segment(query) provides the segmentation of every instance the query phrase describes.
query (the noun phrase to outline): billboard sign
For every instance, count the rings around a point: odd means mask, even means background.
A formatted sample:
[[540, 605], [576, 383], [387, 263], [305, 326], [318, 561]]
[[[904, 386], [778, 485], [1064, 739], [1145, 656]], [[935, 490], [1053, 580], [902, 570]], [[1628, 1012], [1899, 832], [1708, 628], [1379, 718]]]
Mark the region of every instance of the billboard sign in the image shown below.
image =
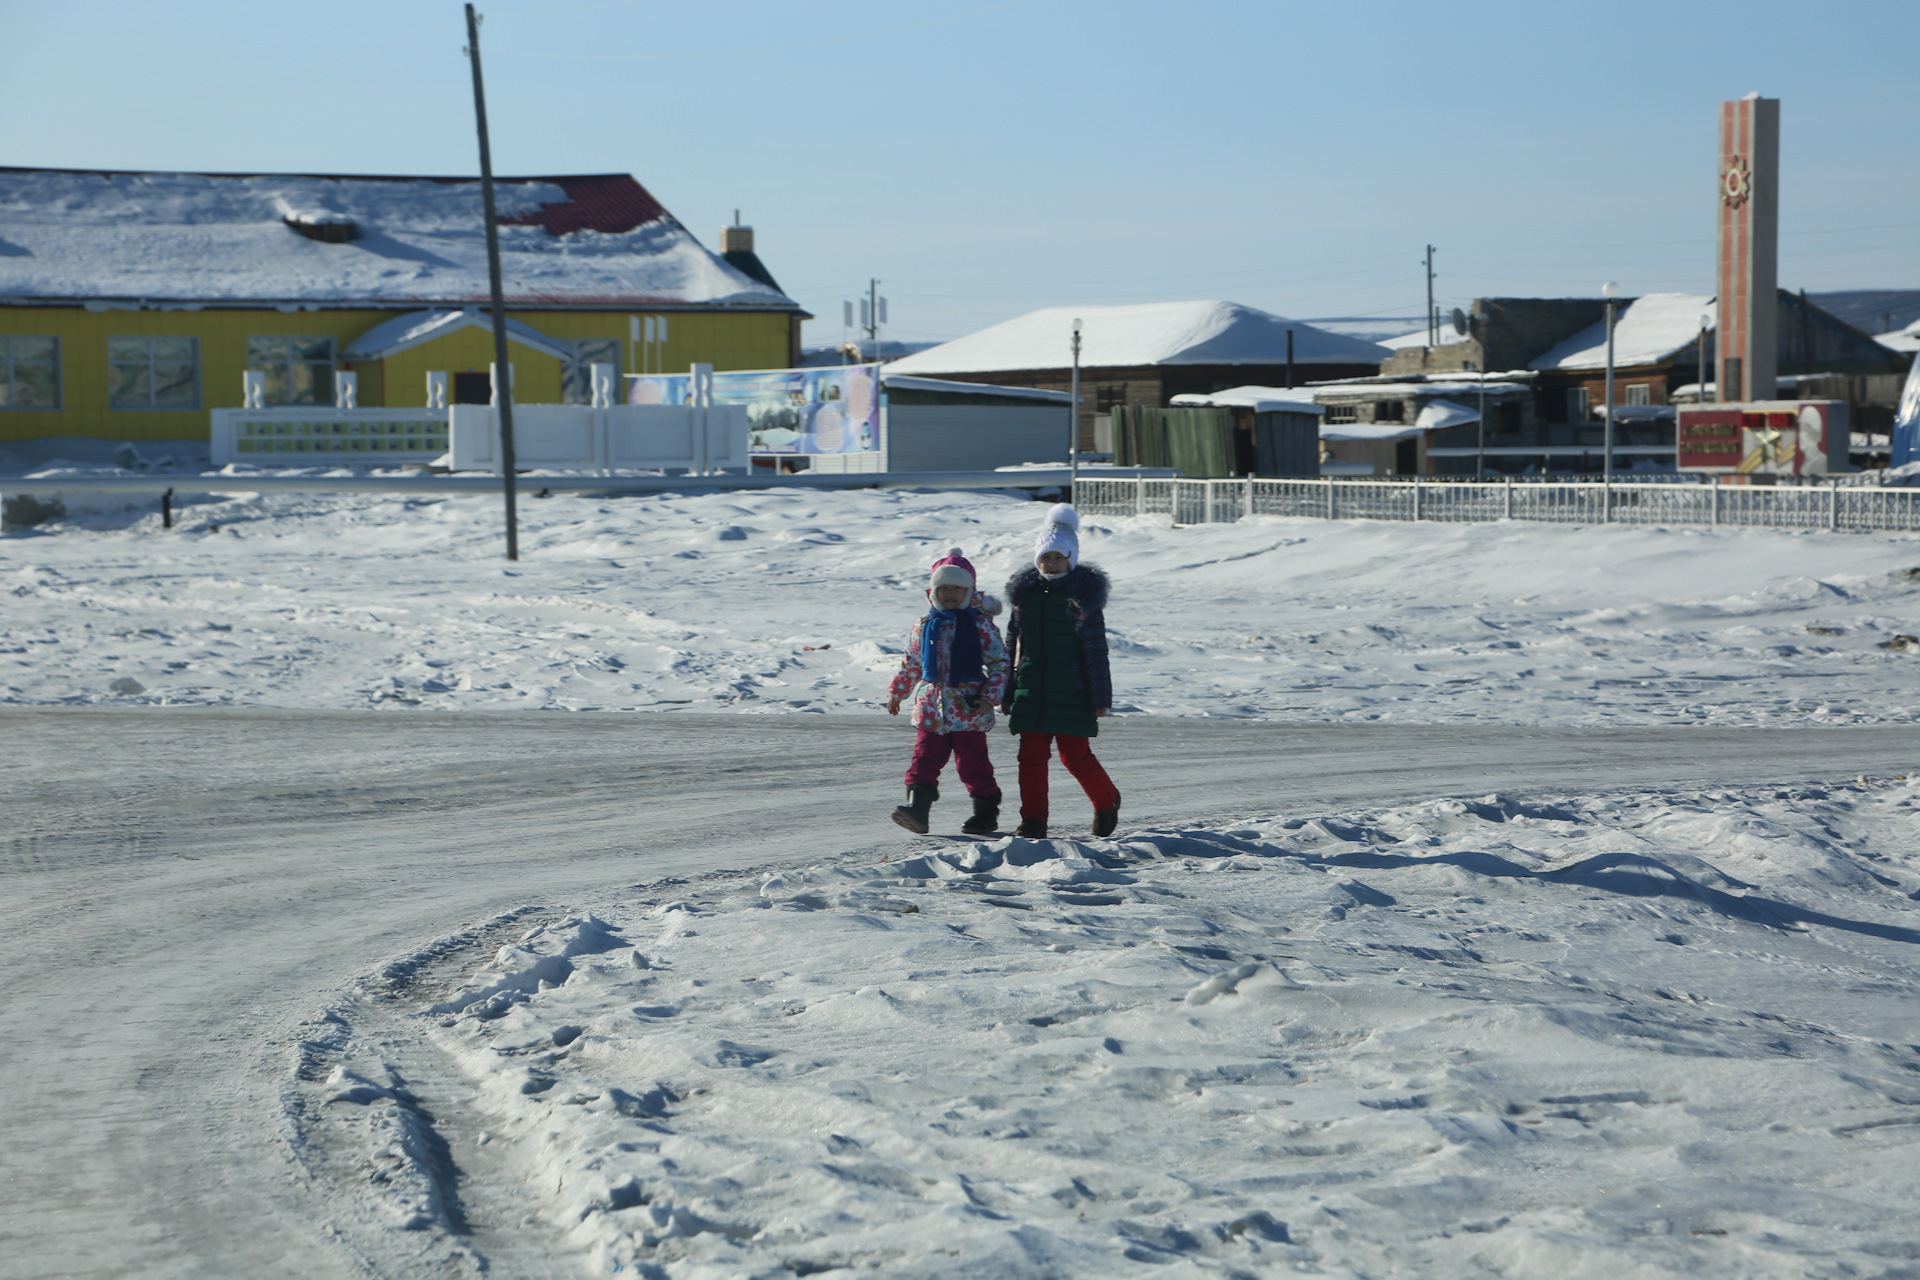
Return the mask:
[[[766, 455], [874, 453], [880, 449], [881, 389], [877, 363], [823, 368], [722, 372], [711, 375], [715, 405], [743, 405], [748, 415], [750, 454]], [[628, 403], [634, 405], [685, 405], [691, 396], [691, 375], [628, 375]]]
[[1819, 475], [1849, 471], [1850, 422], [1847, 403], [1838, 401], [1773, 401], [1678, 408], [1677, 466], [1682, 471], [1781, 476]]

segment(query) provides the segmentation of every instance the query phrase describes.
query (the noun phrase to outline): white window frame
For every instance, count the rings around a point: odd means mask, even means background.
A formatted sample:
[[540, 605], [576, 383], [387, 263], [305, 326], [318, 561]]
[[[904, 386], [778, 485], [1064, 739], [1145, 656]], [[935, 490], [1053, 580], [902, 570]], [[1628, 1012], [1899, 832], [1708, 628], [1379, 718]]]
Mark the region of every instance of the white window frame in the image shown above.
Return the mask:
[[[57, 411], [63, 406], [63, 392], [61, 346], [59, 336], [28, 334], [0, 334], [0, 411]], [[17, 367], [21, 365], [43, 365], [48, 362], [20, 359], [14, 344], [28, 341], [52, 342], [53, 356], [51, 362], [53, 396], [51, 404], [21, 404], [15, 392]]]
[[[111, 335], [108, 339], [108, 406], [110, 411], [147, 412], [196, 412], [202, 408], [203, 386], [200, 340], [196, 337], [181, 335], [137, 335]], [[140, 342], [146, 347], [144, 362], [147, 373], [147, 404], [115, 403], [113, 380], [115, 368], [132, 365], [136, 362], [114, 356], [113, 343]], [[191, 404], [156, 404], [159, 387], [154, 368], [160, 364], [177, 365], [183, 363], [191, 364], [193, 393]], [[192, 353], [190, 362], [155, 360], [154, 345], [159, 342], [187, 342]]]
[[1628, 383], [1625, 388], [1625, 404], [1630, 406], [1637, 405], [1651, 405], [1651, 384], [1643, 382]]
[[1331, 404], [1327, 406], [1325, 421], [1330, 424], [1354, 424], [1358, 422], [1358, 406], [1355, 402], [1346, 404]]

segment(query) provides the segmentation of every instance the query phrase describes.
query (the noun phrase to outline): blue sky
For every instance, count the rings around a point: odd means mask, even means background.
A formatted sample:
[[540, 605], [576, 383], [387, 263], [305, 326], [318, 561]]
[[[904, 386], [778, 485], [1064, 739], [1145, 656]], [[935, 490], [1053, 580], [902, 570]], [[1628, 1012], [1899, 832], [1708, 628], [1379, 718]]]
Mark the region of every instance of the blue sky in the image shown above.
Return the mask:
[[[1420, 314], [1423, 247], [1434, 243], [1443, 307], [1480, 295], [1589, 296], [1610, 278], [1628, 291], [1711, 290], [1715, 104], [1755, 89], [1783, 100], [1782, 285], [1807, 289], [1920, 288], [1919, 4], [1898, 2], [1316, 4], [1046, 0], [951, 4], [490, 0], [482, 36], [497, 170], [502, 173], [632, 172], [710, 246], [738, 206], [781, 285], [817, 314], [808, 341], [838, 339], [841, 302], [879, 276], [898, 339], [947, 338], [1039, 306], [1219, 297], [1297, 317]], [[451, 174], [477, 169], [461, 7], [453, 3], [26, 3], [0, 2], [0, 164], [54, 167]]]

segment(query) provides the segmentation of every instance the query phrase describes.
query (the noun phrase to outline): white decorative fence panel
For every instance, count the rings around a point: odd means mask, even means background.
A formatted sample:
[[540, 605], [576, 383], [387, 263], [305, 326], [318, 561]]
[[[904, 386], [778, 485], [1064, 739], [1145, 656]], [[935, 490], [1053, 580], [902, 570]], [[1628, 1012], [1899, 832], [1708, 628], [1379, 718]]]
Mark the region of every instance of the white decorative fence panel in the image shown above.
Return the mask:
[[[747, 465], [748, 420], [745, 406], [635, 406], [517, 405], [513, 407], [515, 462], [518, 469], [593, 470], [672, 470], [692, 472], [744, 469]], [[456, 404], [451, 410], [451, 464], [454, 470], [498, 470], [500, 466], [498, 414], [493, 406]]]
[[211, 414], [210, 458], [214, 464], [249, 463], [274, 467], [342, 463], [429, 463], [448, 451], [448, 421], [445, 413], [422, 409], [351, 409], [311, 407], [215, 409]]
[[1859, 484], [1752, 486], [1659, 482], [1420, 482], [1334, 479], [1280, 480], [1245, 479], [1195, 480], [1081, 478], [1074, 494], [1079, 510], [1096, 515], [1164, 514], [1179, 524], [1235, 521], [1249, 515], [1443, 522], [1489, 522], [1503, 519], [1560, 523], [1690, 524], [1846, 530], [1920, 530], [1920, 489]]

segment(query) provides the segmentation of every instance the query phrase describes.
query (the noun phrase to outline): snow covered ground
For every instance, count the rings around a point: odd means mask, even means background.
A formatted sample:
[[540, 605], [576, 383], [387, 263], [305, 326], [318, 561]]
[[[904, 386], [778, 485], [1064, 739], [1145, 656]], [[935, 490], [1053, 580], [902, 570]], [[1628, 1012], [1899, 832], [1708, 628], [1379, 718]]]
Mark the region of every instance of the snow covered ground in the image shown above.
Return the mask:
[[[1897, 1276], [1916, 1254], [1910, 1207], [1920, 1190], [1920, 1053], [1911, 1042], [1911, 1008], [1920, 991], [1916, 780], [1830, 786], [1438, 801], [1327, 815], [1256, 815], [1229, 830], [1146, 829], [1109, 841], [920, 842], [894, 858], [840, 857], [809, 867], [685, 882], [525, 929], [447, 992], [413, 995], [411, 1023], [458, 1066], [528, 1230], [587, 1272], [690, 1279], [851, 1272], [923, 1276], [1571, 1275]], [[389, 1217], [439, 1241], [423, 1252], [478, 1265], [427, 1162], [393, 1141], [417, 1113], [378, 1046], [341, 1037], [303, 1062], [307, 1132], [368, 1127]]]
[[[992, 586], [1027, 559], [1039, 505], [996, 494], [869, 492], [525, 499], [522, 562], [502, 561], [498, 501], [274, 496], [194, 503], [166, 533], [154, 513], [79, 518], [0, 539], [0, 701], [39, 704], [135, 700], [166, 704], [872, 712], [922, 597], [926, 564], [960, 544]], [[1264, 519], [1178, 529], [1152, 517], [1088, 519], [1084, 554], [1112, 572], [1115, 685], [1122, 713], [1435, 723], [1889, 723], [1914, 719], [1916, 655], [1883, 646], [1920, 631], [1920, 536], [1721, 529], [1408, 524]]]
[[[1004, 495], [884, 492], [526, 499], [521, 563], [502, 562], [497, 500], [280, 497], [191, 502], [170, 532], [152, 514], [83, 516], [0, 538], [0, 698], [28, 751], [0, 761], [10, 883], [0, 928], [17, 952], [0, 1025], [31, 1028], [0, 1063], [21, 1176], [0, 1185], [0, 1276], [301, 1274], [784, 1276], [847, 1268], [917, 1276], [1238, 1275], [1901, 1276], [1913, 1267], [1920, 1063], [1908, 1026], [1916, 988], [1915, 719], [1920, 535], [1265, 520], [1170, 530], [1164, 519], [1088, 519], [1084, 552], [1115, 575], [1113, 758], [1136, 793], [1116, 840], [1016, 841], [907, 840], [886, 822], [906, 733], [877, 710], [932, 557], [960, 544], [993, 584], [1026, 560], [1040, 506]], [[1452, 797], [1463, 777], [1496, 770], [1533, 789]], [[651, 716], [497, 716], [516, 709], [645, 709]], [[1839, 740], [1871, 743], [1872, 775], [1837, 766]], [[1778, 756], [1778, 786], [1755, 786], [1754, 742]], [[710, 726], [759, 725], [751, 745]]]

